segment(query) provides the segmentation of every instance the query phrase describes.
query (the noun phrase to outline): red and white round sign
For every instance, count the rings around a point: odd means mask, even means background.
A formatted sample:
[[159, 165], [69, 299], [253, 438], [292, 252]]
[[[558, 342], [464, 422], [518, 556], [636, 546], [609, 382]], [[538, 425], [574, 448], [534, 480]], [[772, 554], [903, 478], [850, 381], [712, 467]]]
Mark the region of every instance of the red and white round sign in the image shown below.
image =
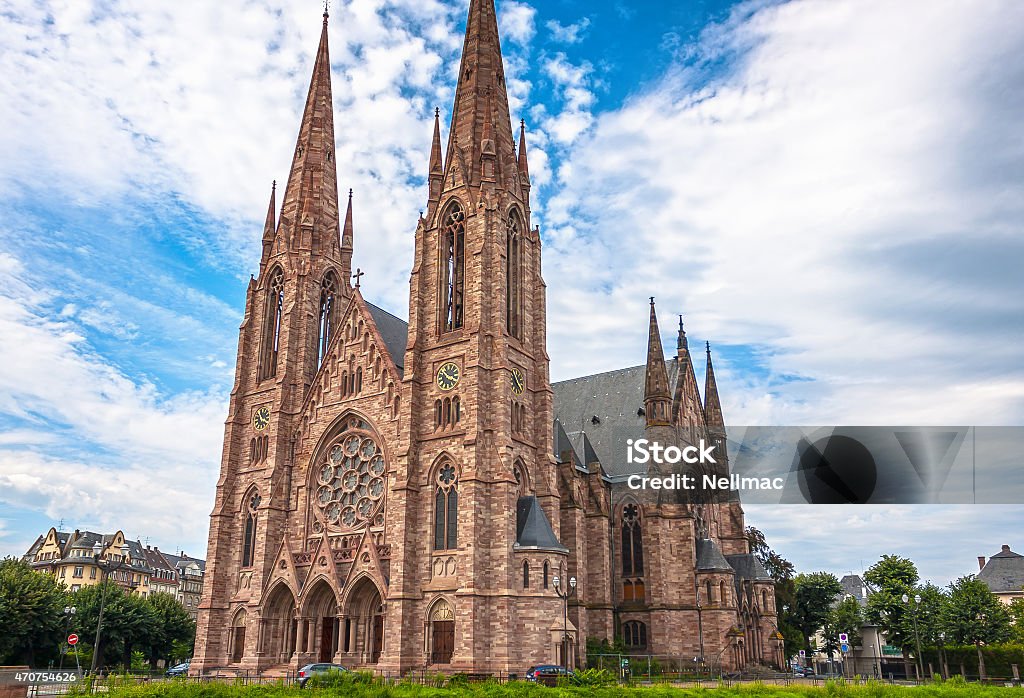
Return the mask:
[[67, 641], [69, 645], [73, 646], [77, 644], [79, 640], [77, 634], [72, 634], [68, 637]]

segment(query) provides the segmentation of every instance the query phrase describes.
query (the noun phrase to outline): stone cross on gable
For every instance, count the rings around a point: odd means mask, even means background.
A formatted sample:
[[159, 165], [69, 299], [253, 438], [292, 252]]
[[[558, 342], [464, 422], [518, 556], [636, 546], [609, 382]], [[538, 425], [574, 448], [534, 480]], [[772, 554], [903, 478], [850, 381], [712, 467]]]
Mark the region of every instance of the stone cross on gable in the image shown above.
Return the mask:
[[357, 268], [357, 272], [352, 276], [355, 280], [355, 288], [359, 290], [361, 283], [361, 277], [366, 274], [360, 270], [362, 269]]

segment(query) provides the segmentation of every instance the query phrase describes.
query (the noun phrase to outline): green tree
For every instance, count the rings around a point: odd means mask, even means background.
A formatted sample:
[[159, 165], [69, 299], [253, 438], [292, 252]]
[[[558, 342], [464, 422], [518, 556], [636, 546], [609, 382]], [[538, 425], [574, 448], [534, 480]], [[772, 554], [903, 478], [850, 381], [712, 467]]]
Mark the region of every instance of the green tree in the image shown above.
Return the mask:
[[922, 646], [933, 647], [940, 645], [940, 636], [945, 630], [945, 608], [948, 602], [948, 594], [941, 588], [929, 582], [915, 590], [915, 594], [921, 596], [921, 603], [916, 607], [918, 630]]
[[748, 526], [745, 530], [751, 552], [762, 564], [770, 576], [776, 581], [790, 579], [795, 576], [795, 568], [791, 563], [773, 550], [768, 544], [763, 533], [755, 527]]
[[848, 595], [833, 606], [824, 625], [824, 649], [830, 656], [840, 650], [839, 634], [845, 632], [848, 636], [848, 644], [852, 646], [861, 645], [860, 632], [863, 621], [863, 613], [858, 600]]
[[902, 601], [902, 595], [912, 596], [916, 593], [915, 586], [919, 579], [918, 571], [912, 560], [894, 555], [884, 555], [865, 572], [864, 579], [873, 589], [874, 593], [870, 595], [865, 616], [869, 622], [880, 627], [888, 643], [901, 648], [908, 675], [910, 675], [910, 651], [914, 644], [913, 620], [911, 616], [911, 607]]
[[142, 597], [127, 592], [114, 582], [109, 580], [103, 585], [84, 587], [73, 594], [73, 604], [78, 610], [78, 620], [80, 627], [89, 629], [84, 638], [93, 640], [103, 594], [103, 589], [106, 585], [106, 602], [103, 613], [103, 624], [100, 637], [98, 666], [120, 665], [125, 668], [130, 667], [132, 650], [149, 646], [157, 630], [158, 620], [153, 610]]
[[986, 672], [981, 646], [1006, 641], [1012, 636], [1010, 612], [991, 592], [985, 583], [971, 576], [964, 576], [950, 585], [949, 601], [945, 606], [943, 618], [947, 634], [956, 643], [973, 644], [977, 651], [980, 675], [984, 677]]
[[1008, 608], [1012, 621], [1012, 641], [1019, 644], [1024, 643], [1024, 598], [1016, 598], [1011, 601]]
[[799, 628], [804, 639], [804, 648], [810, 653], [813, 649], [811, 642], [812, 636], [824, 626], [829, 617], [835, 598], [842, 593], [842, 587], [835, 575], [827, 572], [817, 572], [806, 574], [798, 574], [795, 578], [795, 607], [793, 615], [794, 624]]
[[145, 601], [151, 611], [155, 621], [152, 634], [149, 636], [146, 656], [151, 668], [155, 669], [158, 661], [163, 660], [169, 665], [171, 661], [181, 649], [180, 645], [184, 643], [193, 644], [195, 635], [195, 624], [183, 606], [174, 596], [164, 593], [153, 593]]
[[778, 630], [783, 635], [785, 657], [792, 657], [804, 646], [805, 641], [802, 633], [793, 620], [796, 606], [796, 596], [794, 579], [795, 569], [791, 563], [773, 550], [768, 544], [763, 533], [755, 527], [746, 527], [746, 534], [751, 552], [762, 564], [774, 581], [778, 624]]
[[28, 563], [11, 557], [0, 560], [0, 664], [11, 663], [37, 665], [57, 657], [62, 643], [65, 622], [63, 613], [67, 597], [66, 592], [52, 576], [35, 572]]

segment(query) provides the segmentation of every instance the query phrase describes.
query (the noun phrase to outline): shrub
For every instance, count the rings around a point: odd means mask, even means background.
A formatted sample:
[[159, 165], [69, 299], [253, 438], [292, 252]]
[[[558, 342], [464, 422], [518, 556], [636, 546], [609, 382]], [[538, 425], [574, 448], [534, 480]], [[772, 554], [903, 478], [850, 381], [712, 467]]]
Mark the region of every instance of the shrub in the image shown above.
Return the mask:
[[599, 687], [612, 685], [618, 682], [615, 674], [608, 670], [596, 669], [587, 669], [576, 672], [568, 681], [571, 685], [586, 687]]

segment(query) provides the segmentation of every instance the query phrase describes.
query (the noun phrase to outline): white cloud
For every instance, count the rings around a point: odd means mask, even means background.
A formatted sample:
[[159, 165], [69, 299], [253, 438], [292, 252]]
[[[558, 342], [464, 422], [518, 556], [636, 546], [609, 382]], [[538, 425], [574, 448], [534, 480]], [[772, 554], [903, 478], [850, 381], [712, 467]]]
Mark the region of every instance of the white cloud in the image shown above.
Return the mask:
[[[642, 361], [647, 295], [658, 295], [665, 330], [672, 312], [686, 312], [691, 336], [756, 347], [764, 367], [743, 377], [720, 357], [728, 419], [736, 423], [1019, 423], [1024, 417], [1024, 285], [1016, 263], [1024, 253], [1019, 233], [1024, 211], [1024, 154], [1018, 137], [1024, 80], [1015, 59], [1024, 43], [1024, 5], [1007, 1], [971, 7], [960, 3], [794, 2], [766, 7], [747, 6], [704, 36], [685, 64], [616, 111], [604, 113], [575, 145], [557, 174], [561, 189], [546, 209], [546, 250], [551, 350], [556, 378]], [[565, 85], [578, 84], [581, 74], [555, 62], [545, 69]], [[786, 383], [788, 375], [810, 380]]]
[[54, 289], [34, 285], [29, 273], [10, 255], [0, 254], [0, 379], [0, 418], [23, 421], [27, 426], [6, 431], [0, 441], [0, 505], [40, 511], [54, 519], [98, 521], [103, 525], [151, 529], [149, 535], [166, 534], [197, 549], [205, 542], [205, 522], [217, 473], [226, 402], [223, 395], [192, 393], [162, 396], [152, 384], [132, 379], [94, 352], [71, 316], [55, 316], [47, 303]]
[[525, 2], [520, 2], [516, 0], [507, 0], [498, 4], [498, 15], [499, 29], [502, 39], [506, 41], [523, 45], [529, 44], [536, 32], [535, 21], [536, 9]]
[[584, 39], [586, 31], [590, 25], [590, 18], [584, 17], [577, 22], [566, 25], [562, 25], [558, 20], [553, 19], [548, 21], [545, 25], [551, 34], [553, 40], [557, 42], [572, 44], [578, 43]]
[[542, 69], [544, 73], [552, 82], [555, 94], [562, 100], [561, 110], [556, 113], [548, 115], [545, 111], [540, 111], [544, 116], [541, 122], [546, 131], [557, 144], [564, 147], [573, 144], [594, 122], [592, 110], [596, 100], [591, 88], [593, 67], [589, 62], [585, 61], [579, 64], [572, 64], [564, 53], [559, 52], [543, 61]]

